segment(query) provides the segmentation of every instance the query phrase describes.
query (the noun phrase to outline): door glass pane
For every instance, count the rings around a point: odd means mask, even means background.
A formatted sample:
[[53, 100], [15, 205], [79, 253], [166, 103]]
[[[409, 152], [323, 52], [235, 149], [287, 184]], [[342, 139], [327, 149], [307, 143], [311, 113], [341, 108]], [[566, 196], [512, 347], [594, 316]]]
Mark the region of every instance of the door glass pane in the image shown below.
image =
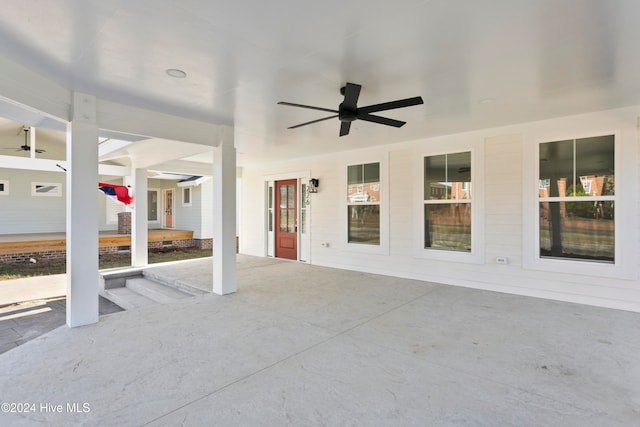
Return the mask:
[[578, 182], [578, 187], [576, 191], [576, 196], [589, 196], [614, 195], [614, 135], [580, 139], [576, 141], [576, 174]]
[[287, 209], [287, 232], [292, 233], [296, 232], [295, 227], [295, 210], [293, 209]]
[[304, 234], [306, 233], [306, 209], [302, 209], [301, 212], [301, 233]]
[[471, 252], [471, 203], [444, 203], [442, 204], [424, 204], [425, 231], [425, 248], [443, 249]]
[[286, 208], [287, 206], [287, 188], [285, 185], [281, 185], [283, 186], [280, 186], [280, 208]]
[[295, 206], [295, 192], [294, 187], [296, 187], [292, 184], [288, 185], [287, 186], [287, 208], [294, 208]]
[[273, 213], [272, 209], [269, 209], [268, 212], [268, 231], [271, 232], [273, 231]]
[[273, 208], [273, 187], [268, 187], [268, 208]]
[[280, 209], [280, 227], [279, 227], [281, 232], [287, 232], [287, 209]]
[[541, 202], [539, 211], [540, 217], [540, 257], [567, 258], [614, 262], [615, 256], [614, 202], [608, 201], [601, 201], [595, 202], [590, 201], [576, 202]]

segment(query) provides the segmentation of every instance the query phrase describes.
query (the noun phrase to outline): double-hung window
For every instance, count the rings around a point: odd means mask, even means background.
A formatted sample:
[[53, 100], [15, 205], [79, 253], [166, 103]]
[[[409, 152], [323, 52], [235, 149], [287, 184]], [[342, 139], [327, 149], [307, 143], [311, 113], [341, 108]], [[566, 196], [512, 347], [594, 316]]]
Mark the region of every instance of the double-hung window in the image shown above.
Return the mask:
[[424, 240], [423, 244], [425, 249], [435, 249], [466, 252], [471, 252], [472, 231], [471, 224], [472, 185], [471, 178], [471, 152], [465, 152], [428, 156], [424, 158]]
[[539, 144], [539, 175], [538, 179], [539, 225], [539, 257], [544, 258], [576, 259], [584, 261], [615, 262], [615, 225], [614, 221], [615, 197], [614, 135], [606, 135], [595, 137], [549, 142]]
[[353, 243], [373, 245], [380, 245], [380, 231], [381, 227], [380, 212], [381, 195], [380, 178], [380, 162], [352, 165], [347, 166], [347, 243]]

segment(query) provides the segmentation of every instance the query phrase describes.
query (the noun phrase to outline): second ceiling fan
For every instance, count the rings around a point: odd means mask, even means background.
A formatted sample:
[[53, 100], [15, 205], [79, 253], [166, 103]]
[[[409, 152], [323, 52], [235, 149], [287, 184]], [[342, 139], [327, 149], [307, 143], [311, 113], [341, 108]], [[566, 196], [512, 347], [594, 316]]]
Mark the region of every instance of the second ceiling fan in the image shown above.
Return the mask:
[[392, 119], [371, 114], [377, 112], [423, 104], [423, 100], [420, 96], [377, 104], [358, 108], [357, 103], [362, 86], [354, 83], [346, 83], [346, 86], [341, 88], [340, 91], [344, 98], [343, 102], [339, 104], [338, 110], [324, 108], [293, 103], [287, 102], [278, 102], [278, 104], [310, 109], [334, 113], [334, 115], [289, 127], [288, 129], [293, 129], [326, 120], [337, 118], [341, 121], [339, 136], [344, 136], [349, 134], [351, 123], [356, 120], [363, 120], [371, 122], [400, 128], [407, 122]]

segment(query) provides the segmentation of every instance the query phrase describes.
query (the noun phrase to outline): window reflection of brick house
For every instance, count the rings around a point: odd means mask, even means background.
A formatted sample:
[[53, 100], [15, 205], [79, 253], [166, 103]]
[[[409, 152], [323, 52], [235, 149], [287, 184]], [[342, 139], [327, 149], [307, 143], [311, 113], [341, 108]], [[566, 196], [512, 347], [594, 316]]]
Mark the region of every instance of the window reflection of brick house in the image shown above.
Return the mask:
[[[450, 183], [430, 183], [430, 200], [471, 200], [471, 183], [467, 182], [452, 182]], [[433, 217], [431, 219], [439, 224], [454, 224], [470, 226], [470, 213], [471, 205], [467, 203], [451, 203], [446, 214], [440, 213], [437, 218]]]
[[[589, 196], [600, 196], [607, 192], [606, 186], [609, 176], [603, 175], [598, 176], [594, 175], [582, 176], [578, 177], [578, 192], [585, 193]], [[558, 191], [557, 195], [551, 196], [550, 179], [539, 179], [539, 198], [574, 196], [566, 192], [572, 190], [572, 186], [567, 186], [568, 178], [561, 178], [556, 181]], [[561, 218], [567, 217], [566, 202], [559, 201]], [[548, 203], [544, 203], [540, 206], [542, 218], [548, 218]]]
[[349, 203], [376, 202], [380, 202], [380, 186], [379, 182], [370, 182], [372, 183], [356, 184], [352, 184], [348, 185], [348, 192], [347, 197]]

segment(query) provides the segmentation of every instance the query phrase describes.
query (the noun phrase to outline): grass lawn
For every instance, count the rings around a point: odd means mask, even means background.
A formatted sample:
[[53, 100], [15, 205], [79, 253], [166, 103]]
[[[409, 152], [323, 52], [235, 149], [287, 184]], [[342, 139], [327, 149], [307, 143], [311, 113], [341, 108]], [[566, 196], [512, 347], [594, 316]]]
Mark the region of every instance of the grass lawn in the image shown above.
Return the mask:
[[[66, 260], [45, 260], [34, 263], [27, 262], [12, 264], [0, 264], [0, 280], [8, 280], [29, 277], [56, 274], [61, 274], [66, 272]], [[179, 249], [157, 249], [149, 251], [149, 264], [172, 261], [191, 259], [212, 256], [212, 249], [181, 248]], [[130, 253], [122, 253], [120, 254], [107, 254], [99, 256], [99, 268], [103, 269], [129, 266], [131, 263], [131, 257]]]

